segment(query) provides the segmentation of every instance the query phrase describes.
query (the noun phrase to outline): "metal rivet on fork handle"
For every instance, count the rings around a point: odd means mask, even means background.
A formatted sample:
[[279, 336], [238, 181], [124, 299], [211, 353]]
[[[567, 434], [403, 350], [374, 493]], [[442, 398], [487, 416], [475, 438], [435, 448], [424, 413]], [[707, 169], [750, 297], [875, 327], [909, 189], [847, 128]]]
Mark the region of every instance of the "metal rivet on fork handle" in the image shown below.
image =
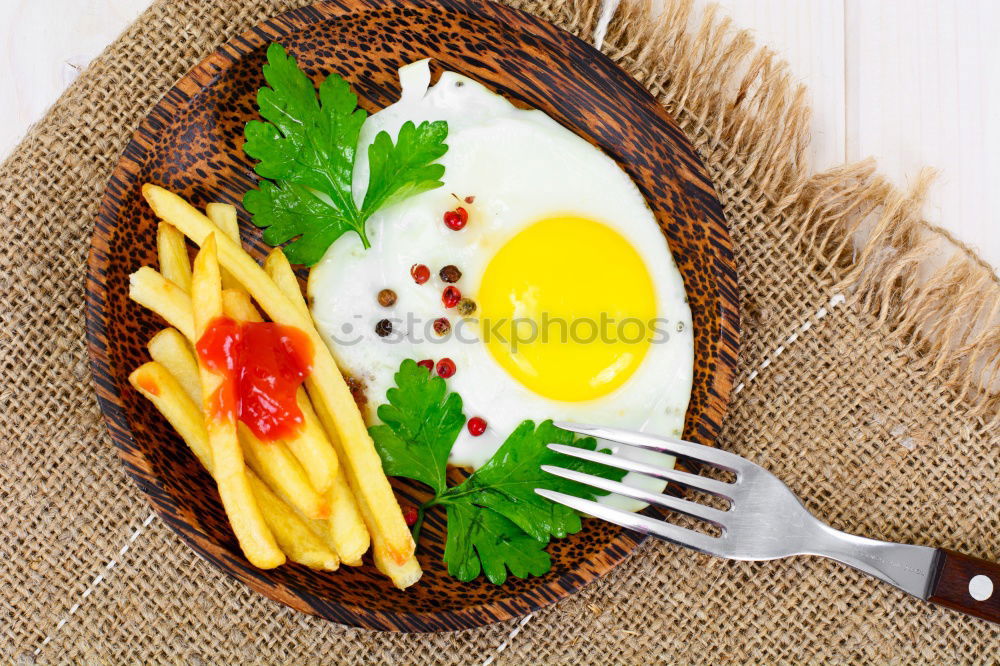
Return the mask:
[[978, 601], [986, 601], [991, 597], [994, 591], [994, 583], [988, 576], [980, 574], [970, 579], [969, 586], [969, 593], [972, 598]]

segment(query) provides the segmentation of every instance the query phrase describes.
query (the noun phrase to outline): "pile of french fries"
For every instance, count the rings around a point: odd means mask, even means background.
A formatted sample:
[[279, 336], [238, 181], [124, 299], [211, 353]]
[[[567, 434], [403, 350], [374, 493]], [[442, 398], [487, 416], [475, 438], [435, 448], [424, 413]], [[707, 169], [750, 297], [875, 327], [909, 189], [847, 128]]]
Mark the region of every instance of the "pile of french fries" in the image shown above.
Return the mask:
[[[262, 267], [242, 248], [235, 207], [225, 204], [209, 204], [204, 214], [176, 194], [149, 183], [142, 188], [143, 195], [160, 220], [156, 237], [160, 271], [144, 266], [130, 276], [130, 298], [161, 316], [170, 326], [151, 338], [148, 347], [152, 360], [130, 374], [131, 384], [155, 405], [213, 477], [233, 530], [247, 559], [258, 568], [274, 568], [289, 560], [320, 570], [334, 571], [342, 564], [358, 566], [371, 545], [375, 566], [402, 590], [419, 580], [422, 571], [414, 555], [415, 545], [358, 408], [327, 346], [318, 334], [292, 268], [280, 249], [273, 250]], [[271, 321], [300, 329], [310, 338], [314, 352], [312, 369], [296, 398], [304, 418], [297, 434], [282, 441], [262, 442], [233, 415], [212, 414], [205, 405], [224, 379], [202, 364], [193, 348], [212, 320], [223, 315], [237, 321], [262, 321], [258, 306]], [[185, 237], [200, 247], [192, 267]]]

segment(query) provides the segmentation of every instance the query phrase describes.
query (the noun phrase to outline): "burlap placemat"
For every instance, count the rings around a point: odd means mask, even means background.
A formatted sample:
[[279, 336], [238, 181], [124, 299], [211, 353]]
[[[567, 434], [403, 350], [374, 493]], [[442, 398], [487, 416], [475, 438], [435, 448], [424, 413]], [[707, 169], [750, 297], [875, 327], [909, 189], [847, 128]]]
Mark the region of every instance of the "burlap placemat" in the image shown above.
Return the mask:
[[[998, 663], [1000, 628], [932, 607], [836, 564], [807, 558], [761, 564], [725, 562], [650, 542], [607, 579], [529, 619], [447, 635], [391, 635], [345, 628], [296, 613], [256, 595], [199, 560], [157, 519], [116, 460], [92, 391], [84, 340], [83, 286], [88, 242], [102, 189], [134, 127], [172, 83], [216, 46], [257, 22], [303, 1], [159, 1], [83, 74], [0, 169], [0, 297], [4, 450], [0, 460], [0, 659], [6, 662], [137, 661], [420, 663], [797, 662]], [[919, 222], [922, 181], [906, 196], [890, 188], [867, 163], [812, 176], [803, 159], [809, 111], [784, 66], [711, 12], [696, 18], [685, 2], [673, 2], [656, 22], [642, 8], [626, 3], [610, 24], [603, 49], [664, 102], [706, 159], [730, 222], [742, 288], [743, 331], [739, 380], [720, 445], [751, 457], [786, 479], [814, 511], [837, 527], [877, 537], [948, 546], [1000, 560], [998, 400], [995, 390], [1000, 361], [1000, 287], [992, 270], [963, 248], [947, 248], [940, 233]], [[600, 9], [597, 0], [545, 0], [515, 3], [589, 39]]]

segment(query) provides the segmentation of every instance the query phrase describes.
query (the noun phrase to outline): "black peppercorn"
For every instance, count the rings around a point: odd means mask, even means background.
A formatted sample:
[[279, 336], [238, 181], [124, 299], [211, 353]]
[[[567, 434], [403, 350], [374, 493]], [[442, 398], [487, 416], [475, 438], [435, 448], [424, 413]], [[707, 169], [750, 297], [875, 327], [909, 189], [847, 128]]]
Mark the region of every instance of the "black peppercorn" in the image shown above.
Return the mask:
[[380, 337], [385, 337], [391, 334], [392, 330], [392, 324], [390, 320], [386, 319], [383, 319], [376, 323], [375, 328], [376, 334]]
[[446, 283], [455, 283], [461, 278], [462, 274], [460, 270], [455, 265], [446, 265], [439, 271], [439, 275], [442, 281]]

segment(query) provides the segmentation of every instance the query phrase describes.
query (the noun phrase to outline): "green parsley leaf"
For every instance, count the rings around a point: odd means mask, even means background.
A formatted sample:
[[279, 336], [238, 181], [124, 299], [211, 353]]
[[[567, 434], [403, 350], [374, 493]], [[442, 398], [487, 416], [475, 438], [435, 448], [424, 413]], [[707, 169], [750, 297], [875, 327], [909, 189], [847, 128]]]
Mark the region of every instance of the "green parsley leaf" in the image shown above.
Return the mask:
[[445, 122], [422, 122], [418, 127], [410, 120], [401, 125], [395, 145], [386, 131], [379, 132], [369, 147], [369, 160], [370, 168], [369, 185], [365, 195], [362, 210], [367, 217], [380, 208], [443, 185], [442, 178], [445, 170], [444, 166], [434, 162], [448, 150], [444, 143], [449, 129]]
[[320, 84], [318, 94], [309, 78], [279, 43], [269, 46], [263, 72], [267, 85], [259, 90], [257, 100], [262, 120], [246, 123], [244, 152], [258, 161], [254, 171], [266, 180], [245, 195], [244, 206], [258, 226], [265, 228], [264, 241], [274, 246], [297, 238], [285, 248], [292, 263], [315, 264], [335, 240], [349, 230], [358, 233], [365, 248], [370, 247], [365, 228], [366, 220], [380, 208], [442, 185], [443, 165], [433, 163], [446, 152], [447, 122], [404, 123], [394, 144], [388, 133], [380, 131], [369, 148], [370, 177], [362, 208], [358, 207], [351, 187], [359, 134], [367, 114], [358, 105], [347, 81], [332, 73]]
[[292, 263], [311, 265], [319, 261], [329, 246], [344, 233], [356, 229], [348, 219], [341, 216], [327, 203], [316, 196], [311, 189], [289, 182], [274, 183], [261, 180], [260, 189], [247, 191], [243, 203], [246, 210], [252, 214], [256, 226], [264, 227], [263, 240], [270, 245], [275, 246], [296, 239], [284, 247], [284, 252]]
[[369, 430], [383, 463], [383, 468], [388, 475], [413, 479], [429, 485], [438, 496], [446, 491], [446, 464], [451, 449], [466, 420], [462, 410], [462, 400], [457, 393], [446, 394], [445, 381], [419, 366], [411, 358], [403, 361], [395, 376], [396, 386], [387, 391], [388, 404], [380, 405], [377, 414], [384, 424], [373, 426]]
[[535, 488], [542, 488], [587, 498], [608, 493], [543, 472], [540, 465], [553, 465], [615, 480], [623, 478], [625, 471], [582, 460], [554, 452], [546, 446], [550, 443], [570, 445], [590, 450], [595, 450], [596, 440], [591, 437], [576, 439], [573, 433], [557, 428], [549, 419], [536, 427], [532, 421], [526, 420], [519, 425], [492, 457], [463, 483], [445, 493], [445, 497], [466, 497], [475, 504], [489, 508], [505, 517], [535, 539], [547, 541], [551, 537], [562, 538], [581, 529], [580, 516], [574, 509], [547, 500], [534, 492]]
[[[302, 239], [288, 247], [289, 259], [297, 263], [308, 258], [316, 262], [331, 242], [345, 231], [353, 229], [364, 237], [363, 221], [356, 207], [351, 190], [355, 152], [365, 112], [357, 108], [357, 100], [346, 81], [333, 74], [320, 84], [319, 99], [311, 81], [279, 43], [269, 47], [263, 73], [269, 87], [260, 88], [257, 98], [260, 114], [268, 122], [252, 121], [246, 124], [244, 151], [259, 161], [254, 170], [262, 177], [280, 181], [279, 186], [264, 182], [259, 192], [248, 192], [243, 202], [257, 225], [268, 227], [264, 241], [274, 245], [300, 235]], [[319, 214], [325, 233], [313, 237], [312, 216]]]
[[405, 477], [425, 483], [433, 489], [435, 496], [418, 509], [418, 520], [413, 529], [417, 539], [425, 510], [436, 505], [446, 506], [448, 525], [444, 555], [450, 574], [466, 582], [483, 573], [496, 585], [505, 582], [508, 572], [517, 577], [544, 574], [551, 566], [549, 555], [544, 550], [550, 539], [580, 531], [580, 516], [570, 508], [548, 501], [535, 493], [534, 488], [545, 488], [590, 499], [602, 491], [541, 472], [540, 465], [551, 464], [620, 481], [626, 472], [559, 454], [547, 448], [548, 443], [559, 443], [594, 450], [597, 442], [592, 438], [576, 439], [573, 433], [556, 428], [550, 420], [536, 426], [531, 420], [522, 422], [484, 465], [456, 487], [447, 487], [446, 467], [449, 454], [465, 422], [460, 395], [447, 392], [445, 382], [410, 360], [404, 360], [395, 376], [396, 386], [387, 391], [387, 404], [380, 405], [378, 414], [383, 423], [369, 428], [387, 475]]
[[506, 581], [507, 571], [519, 578], [542, 575], [551, 568], [550, 555], [544, 550], [548, 540], [537, 540], [527, 535], [504, 517], [492, 511], [481, 509], [465, 501], [447, 505], [448, 534], [443, 559], [447, 563], [449, 573], [464, 582], [471, 581], [483, 572], [492, 583], [500, 585]]

